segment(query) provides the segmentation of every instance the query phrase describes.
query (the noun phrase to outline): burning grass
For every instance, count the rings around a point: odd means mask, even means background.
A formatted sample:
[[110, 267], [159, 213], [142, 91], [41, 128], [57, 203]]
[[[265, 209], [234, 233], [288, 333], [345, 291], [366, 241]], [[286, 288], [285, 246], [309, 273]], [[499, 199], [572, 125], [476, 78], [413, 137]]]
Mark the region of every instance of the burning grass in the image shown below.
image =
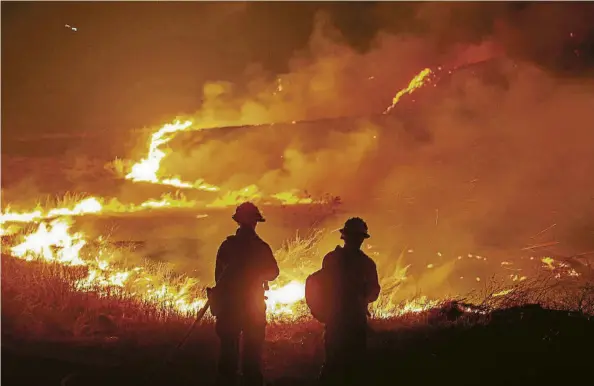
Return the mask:
[[[209, 284], [173, 271], [171, 266], [145, 260], [130, 248], [116, 247], [103, 237], [90, 241], [84, 233], [71, 231], [72, 220], [64, 217], [34, 226], [28, 223], [18, 234], [8, 239], [3, 237], [3, 246], [13, 257], [3, 258], [3, 296], [7, 299], [30, 299], [14, 309], [33, 309], [35, 304], [49, 303], [69, 306], [74, 301], [73, 309], [79, 311], [98, 303], [98, 309], [87, 320], [103, 320], [109, 331], [128, 331], [127, 324], [149, 320], [153, 323], [165, 323], [172, 321], [186, 323], [206, 302], [205, 287]], [[475, 306], [460, 309], [464, 312], [481, 313], [528, 303], [546, 304], [549, 308], [572, 309], [592, 313], [592, 288], [576, 285], [592, 279], [592, 275], [581, 276], [568, 265], [545, 257], [545, 273], [528, 280], [520, 280], [513, 286], [494, 279], [480, 291], [458, 300]], [[286, 241], [275, 254], [281, 269], [281, 276], [271, 284], [267, 296], [269, 321], [280, 324], [290, 323], [309, 318], [309, 313], [304, 303], [304, 282], [307, 275], [319, 267], [321, 254], [319, 247], [326, 232], [315, 228], [308, 234]], [[408, 266], [403, 261], [404, 251], [392, 267], [392, 272], [381, 274], [382, 294], [370, 310], [374, 319], [390, 319], [409, 314], [417, 314], [443, 306], [448, 299], [429, 299], [421, 293], [404, 299], [398, 290], [407, 279]], [[39, 326], [47, 319], [42, 316], [29, 319], [25, 311], [17, 311], [10, 320], [18, 320], [20, 315], [25, 315], [16, 332], [30, 330], [26, 335], [33, 336], [54, 335], [51, 319], [48, 326]], [[86, 321], [75, 318], [56, 330], [55, 335], [76, 337], [95, 334], [95, 329]], [[102, 313], [102, 304], [110, 304], [109, 309], [116, 313]], [[31, 284], [41, 292], [28, 291]], [[69, 299], [53, 299], [57, 296], [64, 296]], [[52, 294], [45, 301], [44, 294]], [[119, 309], [120, 303], [126, 309]]]
[[[172, 348], [181, 340], [192, 322], [192, 318], [165, 304], [145, 301], [114, 285], [83, 292], [75, 284], [88, 275], [88, 267], [24, 260], [3, 254], [2, 259], [2, 341], [37, 350], [49, 350], [49, 355], [71, 362], [92, 363], [102, 375], [110, 373], [100, 369], [106, 364], [119, 365], [120, 371], [131, 371], [135, 363], [143, 363], [142, 368], [158, 368]], [[594, 313], [594, 287], [570, 277], [562, 282], [550, 275], [521, 282], [501, 295], [501, 285], [494, 281], [482, 291], [471, 294], [466, 298], [433, 302], [429, 308], [425, 298], [393, 304], [401, 310], [388, 317], [376, 318], [371, 323], [374, 331], [370, 338], [370, 384], [385, 384], [386, 377], [398, 368], [405, 369], [398, 378], [421, 381], [424, 371], [413, 376], [415, 367], [445, 371], [448, 365], [468, 363], [464, 373], [479, 375], [480, 362], [468, 357], [469, 353], [486, 360], [494, 355], [490, 350], [503, 350], [503, 346], [524, 350], [524, 345], [532, 345], [531, 355], [549, 346], [548, 340], [541, 341], [555, 331], [562, 331], [561, 336], [571, 335], [579, 321], [567, 321], [567, 332], [559, 325], [556, 314], [539, 314], [537, 309], [529, 310], [524, 305], [537, 302], [559, 309], [576, 313]], [[268, 376], [275, 379], [314, 379], [323, 358], [322, 326], [307, 315], [296, 311], [297, 318], [272, 317], [267, 333], [265, 364]], [[188, 384], [212, 379], [218, 343], [210, 317], [197, 327], [184, 349], [175, 353], [176, 377], [183, 373]], [[285, 249], [285, 255], [279, 254], [281, 266], [291, 261], [291, 253], [313, 253], [314, 247], [295, 240], [293, 249]], [[182, 279], [163, 266], [154, 265], [151, 272], [171, 284]], [[141, 370], [133, 376], [140, 380], [162, 375], [170, 381], [171, 373], [148, 374]], [[92, 375], [79, 375], [80, 384], [93, 384], [85, 377], [97, 377], [96, 372]], [[502, 323], [508, 327], [493, 336], [491, 331]], [[291, 282], [291, 275], [280, 279]], [[84, 355], [80, 355], [81, 346], [85, 348]], [[44, 341], [50, 346], [38, 346]], [[115, 378], [123, 376], [116, 372]]]
[[93, 337], [125, 336], [131, 333], [138, 333], [158, 324], [161, 328], [170, 329], [170, 325], [187, 324], [188, 318], [181, 316], [165, 305], [156, 305], [133, 297], [114, 286], [101, 288], [94, 291], [79, 291], [76, 284], [87, 276], [88, 267], [66, 266], [56, 263], [28, 262], [4, 255], [2, 259], [3, 334], [14, 338], [32, 340], [86, 339]]
[[[136, 296], [133, 287], [125, 287], [112, 283], [96, 283], [81, 290], [81, 283], [88, 281], [90, 267], [86, 266], [69, 266], [54, 262], [27, 261], [3, 254], [2, 261], [3, 336], [29, 340], [84, 339], [99, 337], [141, 338], [145, 341], [153, 339], [171, 341], [171, 335], [179, 335], [192, 321], [191, 313], [182, 314], [173, 301], [157, 301]], [[567, 280], [559, 281], [550, 275], [537, 277], [522, 282], [502, 293], [501, 284], [494, 281], [484, 289], [456, 299], [429, 300], [423, 297], [391, 304], [394, 310], [390, 315], [381, 313], [381, 305], [374, 307], [377, 326], [415, 325], [452, 319], [453, 315], [471, 315], [474, 320], [478, 320], [477, 316], [486, 317], [491, 311], [521, 306], [527, 304], [542, 304], [548, 308], [594, 314], [594, 288], [593, 284]], [[280, 339], [284, 339], [311, 323], [304, 302], [298, 297], [276, 307], [277, 314], [271, 315], [271, 326], [285, 326], [271, 331]], [[186, 288], [193, 287], [195, 298], [203, 298], [203, 289], [199, 284], [174, 273], [164, 265], [147, 264], [144, 268], [155, 281], [165, 283], [171, 288]], [[298, 282], [292, 276], [283, 276], [280, 283]], [[212, 321], [207, 314], [206, 325]], [[272, 287], [284, 287], [279, 284]]]
[[[72, 221], [67, 218], [60, 218], [48, 222], [41, 222], [37, 228], [29, 227], [23, 234], [12, 237], [6, 245], [13, 256], [29, 262], [38, 261], [64, 267], [57, 277], [66, 283], [72, 291], [91, 293], [98, 297], [115, 297], [120, 300], [151, 304], [156, 311], [166, 317], [173, 314], [177, 317], [186, 317], [197, 312], [206, 302], [204, 291], [206, 285], [191, 277], [175, 274], [169, 267], [148, 262], [131, 264], [127, 260], [138, 261], [131, 250], [113, 247], [103, 236], [96, 240], [88, 240], [85, 234], [71, 230]], [[285, 243], [276, 253], [283, 274], [271, 284], [267, 293], [268, 316], [270, 321], [281, 322], [294, 321], [310, 315], [304, 303], [304, 282], [307, 275], [318, 267], [320, 254], [317, 248], [324, 233], [319, 229], [304, 237], [298, 237]], [[377, 317], [388, 317], [407, 312], [419, 312], [438, 303], [423, 298], [410, 301], [403, 308], [393, 302], [395, 286], [386, 286], [387, 290], [374, 308], [372, 313]], [[387, 282], [403, 280], [404, 276], [386, 277]]]
[[[11, 238], [3, 237], [3, 249], [14, 256], [2, 255], [2, 339], [23, 347], [34, 346], [42, 342], [50, 343], [52, 353], [74, 352], [82, 344], [97, 357], [120, 363], [162, 363], [165, 356], [184, 336], [192, 321], [192, 316], [204, 303], [204, 283], [176, 273], [167, 265], [138, 261], [131, 249], [114, 247], [106, 237], [90, 241], [83, 233], [71, 231], [68, 216], [27, 225]], [[431, 299], [420, 295], [403, 300], [400, 291], [408, 271], [403, 252], [387, 272], [382, 272], [382, 295], [372, 309], [374, 332], [369, 343], [379, 363], [389, 356], [400, 358], [405, 347], [414, 352], [419, 344], [430, 351], [444, 340], [458, 339], [461, 332], [490, 325], [509, 309], [532, 303], [542, 304], [550, 308], [594, 314], [594, 290], [587, 282], [592, 275], [578, 275], [566, 265], [550, 259], [543, 259], [545, 270], [542, 275], [515, 282], [514, 286], [493, 280], [482, 290], [457, 299]], [[274, 377], [314, 377], [323, 357], [321, 325], [312, 319], [303, 301], [303, 283], [307, 274], [319, 268], [324, 230], [313, 230], [286, 241], [275, 253], [281, 268], [281, 276], [271, 284], [268, 292], [269, 320], [265, 358], [267, 372]], [[185, 349], [176, 355], [180, 364], [211, 375], [218, 343], [208, 313], [205, 322], [196, 328]], [[77, 361], [94, 356], [87, 352], [83, 355], [71, 353], [69, 361]], [[417, 357], [426, 359], [426, 353], [417, 352]], [[204, 376], [193, 374], [194, 379]]]

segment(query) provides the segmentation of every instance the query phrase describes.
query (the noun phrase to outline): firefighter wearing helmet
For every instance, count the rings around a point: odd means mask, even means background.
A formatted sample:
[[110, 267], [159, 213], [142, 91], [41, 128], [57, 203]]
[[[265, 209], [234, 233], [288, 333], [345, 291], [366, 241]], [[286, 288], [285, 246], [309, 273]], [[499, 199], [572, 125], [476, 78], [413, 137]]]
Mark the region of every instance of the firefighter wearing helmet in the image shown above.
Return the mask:
[[309, 277], [306, 283], [306, 300], [314, 316], [325, 325], [325, 362], [320, 375], [320, 381], [324, 384], [338, 385], [353, 384], [362, 384], [360, 378], [366, 350], [368, 305], [378, 299], [380, 287], [376, 265], [361, 249], [364, 240], [370, 237], [367, 225], [361, 218], [356, 217], [348, 219], [340, 231], [344, 246], [338, 246], [324, 257], [321, 269]]
[[[265, 334], [266, 319], [265, 290], [268, 281], [274, 280], [279, 275], [279, 269], [270, 246], [258, 236], [255, 229], [257, 224], [266, 221], [255, 204], [247, 202], [238, 206], [232, 218], [237, 222], [238, 228], [235, 235], [229, 236], [222, 244], [217, 252], [215, 273], [216, 287], [208, 291], [211, 304], [211, 311], [216, 318], [216, 332], [220, 341], [220, 350], [218, 366], [217, 385], [234, 385], [238, 383], [238, 369], [241, 355], [243, 385], [263, 385], [261, 366], [261, 360]], [[240, 354], [240, 337], [243, 332], [243, 349]]]

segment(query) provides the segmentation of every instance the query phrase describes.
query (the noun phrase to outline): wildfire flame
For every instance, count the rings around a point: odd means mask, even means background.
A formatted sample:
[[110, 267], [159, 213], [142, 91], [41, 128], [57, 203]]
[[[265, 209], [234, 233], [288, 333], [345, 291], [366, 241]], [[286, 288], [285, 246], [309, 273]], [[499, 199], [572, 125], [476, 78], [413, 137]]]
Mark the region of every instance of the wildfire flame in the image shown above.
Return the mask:
[[[22, 242], [10, 247], [11, 255], [29, 261], [39, 261], [69, 266], [82, 267], [86, 273], [72, 284], [75, 289], [81, 291], [91, 291], [101, 296], [109, 294], [115, 290], [125, 296], [171, 310], [182, 315], [193, 315], [206, 304], [203, 285], [193, 278], [168, 274], [158, 274], [149, 266], [124, 266], [119, 261], [118, 251], [111, 247], [100, 238], [94, 243], [90, 243], [84, 233], [71, 230], [72, 221], [71, 217], [61, 217], [48, 222], [44, 221], [24, 235]], [[305, 279], [309, 272], [292, 272], [292, 280], [283, 284], [272, 283], [270, 289], [265, 292], [269, 318], [281, 318], [285, 320], [291, 320], [307, 315], [307, 310], [304, 306], [305, 288]], [[383, 282], [379, 301], [373, 304], [370, 311], [373, 317], [380, 319], [425, 311], [440, 305], [442, 300], [430, 299], [425, 296], [401, 303], [392, 302], [393, 288], [389, 283]], [[403, 282], [406, 278], [406, 272], [409, 266], [397, 268], [388, 279]], [[514, 289], [506, 289], [491, 296], [495, 297], [504, 296]], [[541, 260], [551, 266], [556, 262], [549, 257]], [[567, 275], [574, 276], [579, 274], [571, 270]], [[559, 267], [568, 268], [560, 262]], [[277, 251], [275, 255], [280, 255], [282, 251]]]
[[163, 125], [159, 130], [152, 134], [150, 142], [147, 156], [143, 159], [132, 166], [130, 172], [124, 177], [133, 181], [139, 181], [162, 184], [182, 188], [192, 188], [209, 191], [217, 191], [220, 189], [216, 186], [207, 184], [200, 181], [193, 183], [185, 182], [176, 177], [166, 178], [161, 179], [157, 175], [159, 171], [161, 162], [167, 153], [159, 148], [163, 145], [166, 144], [174, 138], [174, 134], [181, 131], [185, 131], [191, 127], [193, 123], [190, 119], [183, 122], [177, 121]]
[[51, 209], [45, 212], [39, 207], [34, 211], [21, 213], [13, 212], [9, 209], [0, 215], [0, 224], [7, 222], [31, 222], [45, 218], [48, 218], [60, 216], [71, 216], [94, 213], [99, 213], [102, 209], [102, 205], [96, 197], [90, 197], [79, 202], [71, 209], [64, 207]]
[[[92, 291], [102, 296], [117, 290], [123, 295], [166, 308], [183, 315], [192, 315], [205, 305], [206, 299], [199, 282], [192, 278], [181, 276], [174, 280], [171, 275], [159, 275], [144, 266], [123, 267], [117, 263], [116, 251], [105, 245], [101, 245], [96, 249], [92, 248], [83, 232], [73, 232], [71, 228], [72, 223], [70, 218], [59, 218], [48, 222], [40, 223], [37, 228], [24, 236], [24, 241], [10, 248], [11, 255], [29, 261], [40, 261], [68, 266], [79, 266], [87, 269], [85, 275], [73, 283], [76, 290], [83, 291]], [[305, 294], [305, 273], [302, 278], [293, 280], [283, 285], [272, 283], [271, 288], [266, 291], [266, 301], [269, 318], [281, 318], [288, 320], [304, 316], [307, 312], [303, 305]], [[439, 302], [422, 298], [402, 305], [390, 304], [376, 305], [373, 311], [375, 317], [384, 318], [405, 313], [422, 311], [435, 306]], [[90, 246], [85, 251], [84, 246]]]
[[186, 198], [183, 194], [173, 195], [168, 193], [162, 195], [159, 200], [151, 199], [145, 201], [139, 204], [124, 204], [120, 202], [115, 198], [108, 201], [104, 199], [96, 197], [90, 197], [82, 199], [69, 207], [61, 207], [44, 210], [38, 205], [35, 210], [27, 212], [14, 212], [9, 209], [0, 214], [0, 224], [13, 222], [20, 223], [26, 223], [37, 222], [41, 220], [62, 217], [79, 216], [91, 214], [131, 213], [156, 208], [189, 208], [197, 206], [197, 202]]
[[428, 299], [425, 295], [407, 302], [401, 304], [395, 304], [391, 302], [387, 304], [374, 304], [372, 307], [371, 313], [375, 318], [384, 319], [396, 316], [400, 316], [411, 313], [419, 313], [438, 306], [441, 302], [441, 300], [434, 300]]
[[49, 262], [57, 262], [67, 265], [84, 265], [85, 263], [79, 256], [80, 251], [86, 243], [86, 241], [81, 233], [69, 234], [70, 225], [64, 218], [50, 223], [49, 229], [45, 223], [40, 224], [36, 232], [25, 236], [24, 242], [11, 248], [12, 255], [30, 261], [36, 258], [39, 258]]
[[[200, 288], [197, 281], [191, 278], [181, 277], [176, 285], [164, 277], [160, 277], [141, 266], [127, 268], [118, 266], [112, 263], [114, 252], [104, 245], [96, 252], [83, 251], [83, 247], [89, 243], [82, 232], [72, 232], [69, 218], [59, 218], [47, 223], [40, 223], [36, 230], [24, 236], [24, 241], [10, 248], [11, 255], [29, 261], [37, 260], [71, 266], [83, 266], [87, 268], [87, 276], [78, 280], [73, 284], [78, 291], [95, 291], [101, 294], [110, 288], [118, 288], [128, 295], [143, 301], [170, 308], [181, 314], [195, 313], [207, 303], [205, 297], [200, 295]], [[304, 283], [293, 281], [283, 286], [274, 285], [267, 293], [267, 304], [270, 316], [294, 315], [293, 305], [304, 299]]]
[[[174, 280], [168, 275], [159, 275], [147, 266], [126, 267], [118, 263], [117, 252], [105, 244], [94, 250], [84, 233], [71, 231], [71, 217], [91, 214], [128, 213], [161, 208], [187, 208], [199, 206], [213, 208], [232, 206], [247, 200], [288, 205], [313, 204], [321, 202], [302, 196], [297, 188], [269, 195], [262, 192], [257, 185], [253, 184], [238, 190], [223, 193], [208, 203], [200, 203], [180, 195], [165, 194], [158, 199], [150, 199], [138, 204], [123, 204], [115, 198], [109, 200], [97, 197], [88, 197], [60, 207], [45, 209], [38, 205], [35, 209], [25, 212], [15, 212], [8, 208], [0, 214], [0, 235], [15, 234], [15, 228], [4, 227], [4, 223], [39, 223], [35, 229], [27, 231], [20, 243], [10, 247], [11, 255], [28, 261], [39, 260], [44, 262], [85, 268], [84, 276], [76, 280], [73, 287], [80, 291], [95, 291], [98, 295], [106, 294], [115, 288], [125, 295], [160, 306], [167, 307], [181, 314], [196, 313], [206, 302], [202, 286], [195, 279], [181, 276]], [[220, 188], [200, 180], [188, 182], [176, 176], [161, 177], [161, 162], [170, 152], [164, 148], [180, 131], [201, 130], [190, 120], [181, 121], [177, 120], [163, 126], [151, 135], [146, 157], [135, 163], [125, 173], [123, 163], [117, 160], [113, 163], [126, 179], [135, 182], [143, 182], [211, 192], [220, 192]], [[269, 317], [276, 316], [291, 318], [303, 315], [303, 308], [298, 307], [304, 300], [306, 271], [286, 284], [272, 283], [271, 288], [266, 292]], [[438, 305], [440, 301], [423, 297], [401, 304], [394, 304], [388, 295], [388, 302], [376, 302], [371, 308], [371, 314], [378, 318], [384, 318], [427, 310]], [[426, 84], [434, 73], [427, 67], [414, 77], [407, 87], [398, 92], [384, 114], [390, 111], [405, 94], [411, 94]], [[546, 258], [541, 261], [550, 269], [554, 269], [554, 259]], [[407, 266], [394, 277], [404, 281]], [[512, 275], [513, 281], [523, 281], [527, 276]], [[507, 294], [505, 290], [493, 296], [502, 296]]]
[[411, 80], [408, 86], [397, 93], [393, 99], [392, 105], [387, 108], [384, 112], [385, 114], [392, 110], [396, 104], [400, 101], [401, 97], [406, 94], [412, 94], [416, 90], [420, 88], [425, 85], [428, 80], [428, 76], [434, 74], [432, 70], [428, 68], [425, 68]]
[[[133, 164], [123, 178], [136, 182], [144, 182], [171, 186], [179, 188], [195, 189], [212, 192], [220, 192], [220, 187], [205, 182], [201, 179], [194, 182], [183, 181], [180, 177], [160, 177], [161, 162], [170, 151], [163, 150], [163, 146], [170, 142], [178, 133], [191, 130], [203, 130], [203, 126], [195, 126], [193, 121], [188, 119], [183, 121], [177, 120], [164, 125], [151, 135], [146, 157]], [[206, 206], [217, 208], [235, 205], [247, 200], [258, 202], [266, 197], [256, 185], [250, 185], [238, 190], [227, 192], [216, 198]], [[429, 68], [425, 68], [411, 80], [408, 86], [397, 93], [392, 104], [384, 113], [389, 112], [399, 101], [404, 94], [409, 94], [421, 87], [427, 82], [428, 76], [434, 74]], [[292, 190], [273, 194], [268, 197], [277, 200], [280, 204], [289, 205], [309, 204], [316, 203], [313, 199], [306, 197], [299, 197], [297, 188]], [[116, 159], [113, 163], [122, 175], [124, 167], [120, 159]]]
[[[161, 162], [168, 153], [161, 148], [173, 139], [177, 133], [189, 130], [199, 130], [192, 127], [194, 122], [190, 120], [182, 121], [177, 120], [173, 122], [166, 124], [152, 134], [149, 143], [147, 156], [131, 166], [130, 172], [125, 175], [125, 178], [137, 182], [145, 182], [157, 184], [167, 185], [179, 188], [189, 188], [212, 192], [216, 192], [221, 191], [219, 187], [200, 180], [193, 182], [182, 181], [179, 177], [175, 177], [159, 178], [159, 173]], [[250, 185], [235, 191], [230, 191], [215, 199], [206, 207], [220, 208], [235, 205], [247, 200], [254, 201], [258, 201], [263, 200], [264, 196], [256, 185]], [[283, 205], [287, 205], [310, 204], [315, 202], [311, 198], [297, 197], [298, 191], [295, 189], [290, 191], [282, 192], [269, 196]], [[118, 169], [123, 168], [120, 161]]]

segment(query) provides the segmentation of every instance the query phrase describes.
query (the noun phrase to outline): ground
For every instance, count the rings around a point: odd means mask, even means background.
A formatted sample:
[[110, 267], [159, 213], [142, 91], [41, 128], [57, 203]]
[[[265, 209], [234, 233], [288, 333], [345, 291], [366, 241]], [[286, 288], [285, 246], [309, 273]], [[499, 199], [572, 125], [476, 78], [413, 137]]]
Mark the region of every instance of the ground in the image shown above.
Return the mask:
[[[467, 315], [456, 321], [447, 322], [444, 315], [432, 319], [430, 314], [409, 318], [372, 323], [373, 332], [369, 342], [369, 385], [409, 384], [426, 385], [433, 384], [492, 385], [511, 384], [524, 385], [583, 384], [590, 379], [588, 368], [591, 363], [589, 352], [594, 342], [594, 320], [578, 314], [526, 306], [520, 308], [497, 312], [479, 322]], [[200, 327], [182, 350], [168, 364], [164, 359], [165, 353], [178, 342], [175, 338], [162, 347], [128, 347], [127, 355], [110, 355], [109, 342], [48, 344], [42, 349], [39, 344], [34, 355], [23, 345], [3, 346], [3, 384], [12, 385], [58, 384], [71, 385], [212, 384], [217, 342], [209, 323]], [[295, 325], [269, 326], [266, 353], [266, 371], [271, 383], [277, 385], [313, 385], [321, 358], [321, 328], [315, 321], [304, 322]]]

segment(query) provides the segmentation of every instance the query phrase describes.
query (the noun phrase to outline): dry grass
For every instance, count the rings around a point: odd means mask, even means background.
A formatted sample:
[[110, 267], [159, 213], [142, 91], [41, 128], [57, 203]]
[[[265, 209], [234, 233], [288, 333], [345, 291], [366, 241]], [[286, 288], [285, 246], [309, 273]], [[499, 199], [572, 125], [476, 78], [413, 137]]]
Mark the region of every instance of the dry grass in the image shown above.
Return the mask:
[[90, 196], [87, 194], [67, 191], [61, 195], [47, 195], [41, 199], [37, 199], [35, 205], [29, 206], [26, 204], [17, 205], [13, 208], [13, 206], [9, 200], [2, 200], [2, 212], [12, 209], [15, 211], [24, 211], [26, 212], [39, 210], [43, 212], [56, 208], [74, 208], [77, 203]]
[[[2, 301], [3, 335], [21, 339], [82, 339], [95, 336], [116, 336], [134, 338], [142, 335], [144, 340], [150, 339], [171, 341], [171, 335], [180, 335], [193, 319], [189, 316], [184, 316], [161, 304], [140, 301], [118, 288], [101, 287], [101, 297], [96, 291], [79, 292], [73, 284], [87, 275], [87, 267], [74, 267], [38, 262], [28, 262], [4, 255], [2, 259]], [[502, 289], [495, 280], [482, 291], [471, 294], [467, 297], [455, 300], [456, 304], [473, 304], [473, 311], [499, 309], [536, 303], [551, 308], [585, 312], [594, 314], [594, 287], [589, 283], [580, 283], [573, 280], [558, 281], [550, 277], [543, 276], [521, 282], [510, 292], [501, 296], [493, 296]], [[422, 312], [411, 312], [396, 318], [389, 318], [375, 322], [379, 326], [412, 325], [425, 324], [437, 318], [434, 309]], [[297, 321], [291, 321], [291, 331], [286, 330], [287, 323], [280, 319], [272, 321], [272, 334], [282, 340], [299, 333], [302, 328], [309, 332], [310, 317], [305, 316]], [[187, 280], [172, 273], [165, 267], [155, 267], [153, 273], [162, 276], [162, 281], [175, 284], [175, 280]], [[443, 300], [436, 309], [451, 308], [451, 301]], [[298, 251], [306, 252], [302, 247], [287, 249], [287, 256]], [[393, 305], [404, 307], [411, 302], [402, 303]], [[276, 325], [284, 328], [275, 329]]]
[[302, 280], [310, 273], [320, 268], [321, 263], [318, 247], [318, 242], [324, 237], [325, 231], [319, 229], [315, 229], [308, 234], [302, 236], [297, 233], [294, 239], [286, 241], [275, 254], [280, 270], [279, 284], [285, 284], [293, 280]]
[[73, 283], [87, 276], [87, 267], [69, 267], [61, 265], [36, 262], [28, 262], [3, 255], [2, 262], [2, 300], [3, 335], [19, 339], [35, 340], [82, 339], [101, 336], [105, 337], [113, 335], [121, 336], [132, 335], [162, 329], [171, 331], [174, 326], [181, 327], [189, 324], [189, 319], [181, 316], [165, 308], [142, 302], [128, 296], [115, 288], [102, 288], [103, 296], [99, 296], [96, 292], [81, 292], [76, 290]]
[[594, 315], [594, 289], [590, 274], [586, 277], [559, 277], [559, 273], [551, 272], [544, 272], [538, 275], [520, 282], [510, 288], [494, 277], [482, 290], [471, 293], [462, 300], [475, 304], [482, 309], [492, 310], [519, 307], [528, 304], [537, 304], [550, 309], [580, 312]]

